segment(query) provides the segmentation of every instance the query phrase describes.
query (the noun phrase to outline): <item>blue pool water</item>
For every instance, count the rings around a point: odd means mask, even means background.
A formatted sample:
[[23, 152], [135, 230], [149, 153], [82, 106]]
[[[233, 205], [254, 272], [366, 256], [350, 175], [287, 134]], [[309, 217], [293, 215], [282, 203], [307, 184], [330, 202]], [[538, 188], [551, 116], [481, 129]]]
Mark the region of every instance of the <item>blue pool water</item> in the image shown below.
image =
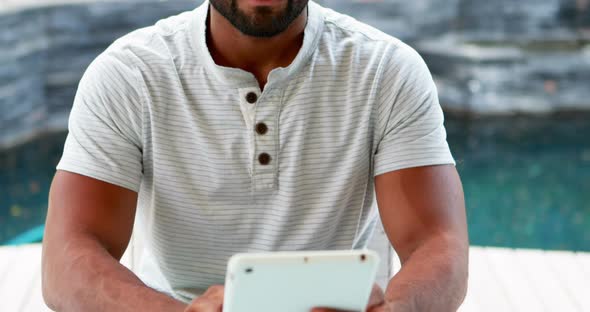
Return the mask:
[[[590, 114], [564, 117], [538, 118], [461, 119], [448, 117], [446, 122], [448, 137], [464, 186], [471, 243], [477, 245], [590, 251]], [[43, 223], [46, 215], [47, 194], [55, 166], [60, 158], [66, 133], [56, 133], [46, 135], [28, 143], [7, 151], [0, 152], [0, 244]]]
[[590, 114], [581, 116], [546, 119], [515, 118], [507, 119], [461, 121], [452, 119], [447, 124], [448, 138], [463, 181], [467, 207], [468, 221], [471, 242], [478, 245], [590, 251]]

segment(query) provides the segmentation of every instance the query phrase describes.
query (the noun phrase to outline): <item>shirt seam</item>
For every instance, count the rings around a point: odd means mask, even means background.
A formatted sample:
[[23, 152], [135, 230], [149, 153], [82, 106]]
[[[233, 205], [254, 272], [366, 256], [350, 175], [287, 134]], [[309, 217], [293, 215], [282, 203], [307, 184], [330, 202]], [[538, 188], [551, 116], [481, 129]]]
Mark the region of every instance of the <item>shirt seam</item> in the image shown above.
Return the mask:
[[[386, 65], [383, 63], [389, 63], [386, 59], [382, 57], [381, 61], [378, 67], [377, 72], [379, 79], [379, 85], [377, 89], [376, 98], [377, 103], [376, 108], [381, 105], [384, 105], [384, 103], [381, 103], [380, 98], [384, 88], [383, 77]], [[388, 118], [380, 132], [378, 141], [375, 148], [377, 149], [383, 139], [388, 126], [391, 119], [391, 115], [393, 111], [393, 103], [392, 106], [388, 113]], [[384, 55], [388, 55], [385, 52]]]
[[[397, 43], [396, 42], [396, 38], [392, 37], [389, 39], [381, 39], [372, 37], [364, 32], [364, 31], [357, 29], [351, 29], [342, 25], [338, 24], [332, 20], [327, 19], [329, 18], [324, 18], [324, 20], [326, 24], [330, 24], [334, 26], [343, 31], [347, 31], [348, 32], [362, 35], [362, 36], [371, 41], [375, 42], [379, 42], [388, 43], [393, 45], [397, 48], [399, 47]], [[385, 33], [383, 33], [387, 36], [390, 36]], [[369, 26], [371, 25], [366, 25]]]
[[153, 35], [159, 34], [164, 37], [175, 36], [178, 32], [182, 31], [186, 32], [188, 27], [187, 25], [190, 25], [190, 18], [195, 14], [192, 14], [194, 10], [187, 10], [180, 14], [187, 14], [188, 18], [181, 22], [178, 26], [179, 28], [174, 30], [174, 31], [167, 33], [154, 32], [152, 35], [153, 38]]
[[[140, 126], [141, 128], [139, 132], [141, 137], [139, 138], [140, 148], [142, 155], [143, 160], [144, 142], [144, 134], [145, 124], [144, 126], [145, 119], [144, 115], [147, 103], [148, 103], [147, 98], [147, 93], [148, 91], [145, 85], [140, 78], [140, 71], [139, 67], [135, 64], [133, 64], [134, 68], [133, 73], [134, 79], [136, 84], [138, 84], [141, 90], [138, 95], [139, 96], [138, 100], [141, 106]], [[143, 161], [142, 163], [142, 172], [143, 170]]]

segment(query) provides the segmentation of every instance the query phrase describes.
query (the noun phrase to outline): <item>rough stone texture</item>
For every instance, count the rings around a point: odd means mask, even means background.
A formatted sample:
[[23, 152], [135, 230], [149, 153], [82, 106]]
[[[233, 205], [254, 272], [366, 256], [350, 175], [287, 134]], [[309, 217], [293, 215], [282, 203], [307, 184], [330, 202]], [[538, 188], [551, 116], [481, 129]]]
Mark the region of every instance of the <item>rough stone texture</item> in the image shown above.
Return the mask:
[[[319, 3], [355, 17], [411, 44], [422, 54], [435, 75], [442, 103], [446, 109], [478, 114], [503, 114], [517, 112], [536, 113], [575, 109], [590, 109], [590, 0], [450, 0], [442, 2], [438, 0], [407, 1], [403, 0], [320, 0]], [[49, 5], [52, 0], [10, 0], [8, 8], [0, 8], [0, 148], [21, 141], [34, 133], [53, 128], [62, 129], [66, 127], [67, 116], [81, 75], [91, 61], [115, 39], [135, 29], [155, 23], [159, 19], [195, 8], [201, 1], [185, 0], [143, 0], [105, 1], [67, 0]]]
[[573, 33], [587, 31], [590, 26], [590, 1], [586, 0], [466, 0], [460, 0], [455, 30], [475, 34], [479, 34], [486, 39], [500, 39], [555, 38], [571, 37]]
[[441, 101], [447, 110], [488, 115], [520, 113], [548, 113], [552, 112], [590, 109], [590, 58], [589, 49], [583, 50], [579, 48], [551, 48], [530, 50], [530, 47], [505, 44], [497, 46], [484, 46], [470, 44], [455, 37], [449, 36], [438, 40], [418, 43], [416, 45], [428, 63], [438, 85]]
[[559, 12], [559, 21], [571, 27], [580, 29], [585, 28], [587, 32], [590, 27], [590, 0], [562, 0]]
[[491, 36], [495, 36], [536, 35], [541, 32], [560, 29], [561, 27], [556, 18], [559, 8], [559, 0], [495, 0], [491, 1], [487, 0], [461, 0], [458, 28], [465, 31], [476, 32], [484, 32]]
[[490, 115], [521, 113], [547, 113], [566, 110], [590, 110], [590, 0], [456, 0], [450, 1], [424, 0], [418, 1], [384, 0], [380, 1], [326, 0], [322, 4], [353, 16], [409, 43], [420, 52], [434, 74], [439, 90], [441, 102], [445, 109], [469, 114]]
[[438, 0], [421, 0], [417, 1], [397, 0], [366, 1], [350, 0], [322, 0], [317, 2], [325, 6], [332, 8], [337, 11], [354, 17], [359, 20], [405, 41], [412, 41], [418, 38], [437, 36], [446, 32], [453, 28], [458, 12], [458, 4], [460, 0], [447, 0], [443, 2]]
[[441, 100], [446, 109], [475, 114], [547, 113], [559, 111], [590, 110], [590, 24], [587, 17], [590, 12], [590, 0], [462, 0], [459, 7], [457, 27], [446, 35], [435, 39], [421, 40], [415, 44], [431, 68], [437, 79]]
[[89, 63], [113, 41], [132, 30], [154, 24], [159, 19], [195, 8], [195, 2], [187, 0], [173, 1], [129, 1], [82, 3], [45, 6], [0, 12], [0, 149], [20, 142], [39, 132], [55, 129], [64, 129], [67, 125], [67, 116], [73, 100], [79, 80]]

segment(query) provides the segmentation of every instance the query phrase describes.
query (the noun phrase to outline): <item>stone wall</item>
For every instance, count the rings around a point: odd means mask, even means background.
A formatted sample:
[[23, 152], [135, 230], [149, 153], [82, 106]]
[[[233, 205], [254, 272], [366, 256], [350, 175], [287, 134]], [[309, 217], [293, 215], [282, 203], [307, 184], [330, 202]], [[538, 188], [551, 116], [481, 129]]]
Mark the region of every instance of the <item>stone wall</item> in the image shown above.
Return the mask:
[[368, 1], [340, 0], [323, 0], [323, 4], [353, 16], [409, 43], [419, 51], [429, 66], [437, 82], [441, 103], [446, 111], [480, 115], [504, 115], [518, 113], [534, 114], [576, 110], [590, 110], [590, 7], [590, 0], [453, 0], [449, 1], [429, 0], [414, 1], [394, 0]]
[[559, 18], [560, 22], [573, 28], [579, 29], [583, 29], [587, 32], [590, 28], [590, 0], [562, 0], [559, 12]]
[[545, 43], [538, 48], [525, 45], [521, 46], [504, 43], [496, 45], [477, 45], [449, 36], [437, 40], [420, 42], [415, 45], [427, 61], [437, 83], [441, 102], [447, 111], [480, 115], [502, 115], [518, 113], [541, 114], [564, 111], [590, 110], [590, 48], [580, 49], [573, 47], [558, 47]]
[[590, 0], [460, 0], [457, 20], [452, 31], [436, 38], [420, 39], [413, 43], [428, 63], [436, 78], [441, 100], [447, 111], [484, 115], [503, 115], [517, 113], [547, 113], [565, 111], [590, 110], [590, 18]]
[[590, 0], [421, 0], [417, 1], [397, 0], [318, 0], [319, 3], [355, 17], [358, 19], [406, 41], [412, 41], [435, 37], [450, 32], [461, 33], [484, 40], [542, 38], [572, 38], [590, 31]]
[[22, 141], [39, 132], [53, 130], [63, 130], [67, 125], [67, 118], [80, 77], [91, 61], [116, 39], [132, 30], [150, 25], [162, 18], [195, 8], [195, 1], [184, 0], [172, 1], [130, 1], [79, 3], [59, 5], [49, 5], [31, 8], [0, 11], [0, 149]]
[[458, 13], [458, 5], [460, 0], [421, 0], [417, 1], [397, 0], [364, 1], [352, 0], [321, 0], [316, 2], [340, 12], [354, 17], [357, 19], [405, 41], [412, 41], [420, 38], [437, 36], [445, 33], [454, 27]]
[[457, 22], [457, 30], [479, 34], [483, 37], [492, 38], [557, 38], [570, 35], [578, 31], [590, 30], [590, 1], [585, 0], [466, 0], [460, 0]]

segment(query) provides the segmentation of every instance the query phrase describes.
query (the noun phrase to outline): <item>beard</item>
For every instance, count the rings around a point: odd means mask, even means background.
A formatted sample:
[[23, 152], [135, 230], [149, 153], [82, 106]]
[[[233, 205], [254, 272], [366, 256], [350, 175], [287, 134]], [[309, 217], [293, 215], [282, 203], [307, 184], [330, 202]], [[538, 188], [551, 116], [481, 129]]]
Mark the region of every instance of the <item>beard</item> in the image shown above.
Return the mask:
[[252, 13], [248, 14], [238, 7], [238, 0], [209, 0], [210, 4], [237, 29], [242, 33], [248, 36], [257, 37], [272, 37], [285, 31], [289, 26], [301, 13], [307, 5], [308, 0], [288, 0], [285, 8], [280, 11], [276, 11], [273, 7], [267, 6], [257, 6]]

